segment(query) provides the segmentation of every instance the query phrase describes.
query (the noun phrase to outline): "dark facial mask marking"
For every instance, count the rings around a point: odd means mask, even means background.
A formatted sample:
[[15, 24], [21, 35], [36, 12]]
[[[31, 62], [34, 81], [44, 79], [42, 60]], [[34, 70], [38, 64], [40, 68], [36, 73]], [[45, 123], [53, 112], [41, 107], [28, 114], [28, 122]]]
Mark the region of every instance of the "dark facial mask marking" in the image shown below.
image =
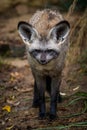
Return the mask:
[[[40, 50], [34, 50], [31, 52], [29, 52], [33, 58], [35, 58], [39, 63], [43, 65], [46, 64], [52, 60], [57, 58], [59, 54], [58, 52], [51, 49], [47, 50], [44, 50], [46, 51]], [[47, 59], [47, 56], [52, 57], [49, 59]], [[40, 55], [40, 59], [37, 58], [38, 55]]]

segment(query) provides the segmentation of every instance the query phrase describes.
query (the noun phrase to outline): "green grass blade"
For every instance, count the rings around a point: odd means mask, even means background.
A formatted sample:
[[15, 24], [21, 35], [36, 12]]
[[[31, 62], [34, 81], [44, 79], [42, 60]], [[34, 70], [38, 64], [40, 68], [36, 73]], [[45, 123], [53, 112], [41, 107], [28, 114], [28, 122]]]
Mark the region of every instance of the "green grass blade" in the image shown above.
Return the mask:
[[64, 125], [53, 127], [42, 128], [32, 129], [35, 130], [62, 130], [66, 128], [75, 127], [87, 127], [87, 121], [85, 122], [81, 122], [71, 123], [68, 125], [64, 126]]
[[79, 97], [77, 98], [76, 98], [71, 101], [67, 104], [64, 106], [68, 106], [73, 104], [79, 100], [83, 99], [87, 99], [86, 97]]
[[81, 97], [86, 97], [87, 99], [87, 92], [78, 92], [73, 95], [74, 96], [75, 95]]

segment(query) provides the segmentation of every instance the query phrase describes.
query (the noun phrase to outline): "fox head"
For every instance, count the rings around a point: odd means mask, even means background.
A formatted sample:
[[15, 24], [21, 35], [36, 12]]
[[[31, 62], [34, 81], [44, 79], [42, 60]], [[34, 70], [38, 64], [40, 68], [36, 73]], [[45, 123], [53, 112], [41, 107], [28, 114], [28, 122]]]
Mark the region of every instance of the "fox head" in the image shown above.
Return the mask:
[[44, 65], [51, 61], [52, 60], [56, 59], [59, 55], [62, 50], [61, 51], [61, 46], [65, 44], [67, 41], [68, 36], [70, 28], [70, 26], [68, 22], [64, 20], [60, 22], [50, 29], [46, 36], [44, 36], [40, 34], [39, 33], [35, 28], [35, 27], [30, 24], [26, 22], [22, 21], [18, 23], [18, 30], [21, 37], [24, 42], [27, 46], [27, 50], [31, 57], [35, 59], [36, 61], [42, 65]]

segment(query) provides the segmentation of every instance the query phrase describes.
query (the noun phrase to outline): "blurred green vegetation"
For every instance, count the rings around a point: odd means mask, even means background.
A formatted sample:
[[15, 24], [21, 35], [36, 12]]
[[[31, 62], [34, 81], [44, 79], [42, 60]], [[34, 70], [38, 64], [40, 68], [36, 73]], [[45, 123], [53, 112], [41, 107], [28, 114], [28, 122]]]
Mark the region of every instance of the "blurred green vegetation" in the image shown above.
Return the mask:
[[[16, 6], [21, 5], [25, 5], [29, 7], [38, 8], [57, 8], [62, 11], [68, 11], [68, 10], [70, 6], [73, 2], [73, 0], [31, 0], [33, 1], [29, 0], [13, 0], [15, 1], [9, 0], [0, 0], [0, 12], [2, 12], [9, 8], [13, 8], [13, 10]], [[87, 0], [78, 0], [77, 2], [76, 9], [74, 10], [79, 11], [84, 11], [87, 6]]]
[[3, 66], [4, 65], [6, 64], [3, 57], [0, 56], [0, 70]]
[[84, 50], [78, 60], [78, 62], [80, 65], [81, 71], [82, 69], [83, 74], [87, 75], [87, 49], [85, 50]]

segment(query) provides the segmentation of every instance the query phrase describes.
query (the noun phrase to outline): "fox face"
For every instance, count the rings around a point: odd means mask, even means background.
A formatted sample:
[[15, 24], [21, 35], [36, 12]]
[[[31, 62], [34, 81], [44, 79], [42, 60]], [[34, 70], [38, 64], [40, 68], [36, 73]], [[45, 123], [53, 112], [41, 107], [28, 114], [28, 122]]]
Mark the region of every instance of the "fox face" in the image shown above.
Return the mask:
[[19, 22], [18, 26], [18, 30], [20, 35], [27, 47], [27, 50], [31, 57], [35, 59], [39, 64], [43, 65], [47, 64], [51, 61], [57, 58], [60, 54], [62, 50], [62, 46], [66, 43], [70, 28], [70, 26], [68, 22], [64, 20], [65, 21], [62, 21], [57, 24], [49, 30], [47, 34], [43, 36], [44, 35], [40, 34], [39, 33], [32, 25], [28, 23], [23, 21]]

